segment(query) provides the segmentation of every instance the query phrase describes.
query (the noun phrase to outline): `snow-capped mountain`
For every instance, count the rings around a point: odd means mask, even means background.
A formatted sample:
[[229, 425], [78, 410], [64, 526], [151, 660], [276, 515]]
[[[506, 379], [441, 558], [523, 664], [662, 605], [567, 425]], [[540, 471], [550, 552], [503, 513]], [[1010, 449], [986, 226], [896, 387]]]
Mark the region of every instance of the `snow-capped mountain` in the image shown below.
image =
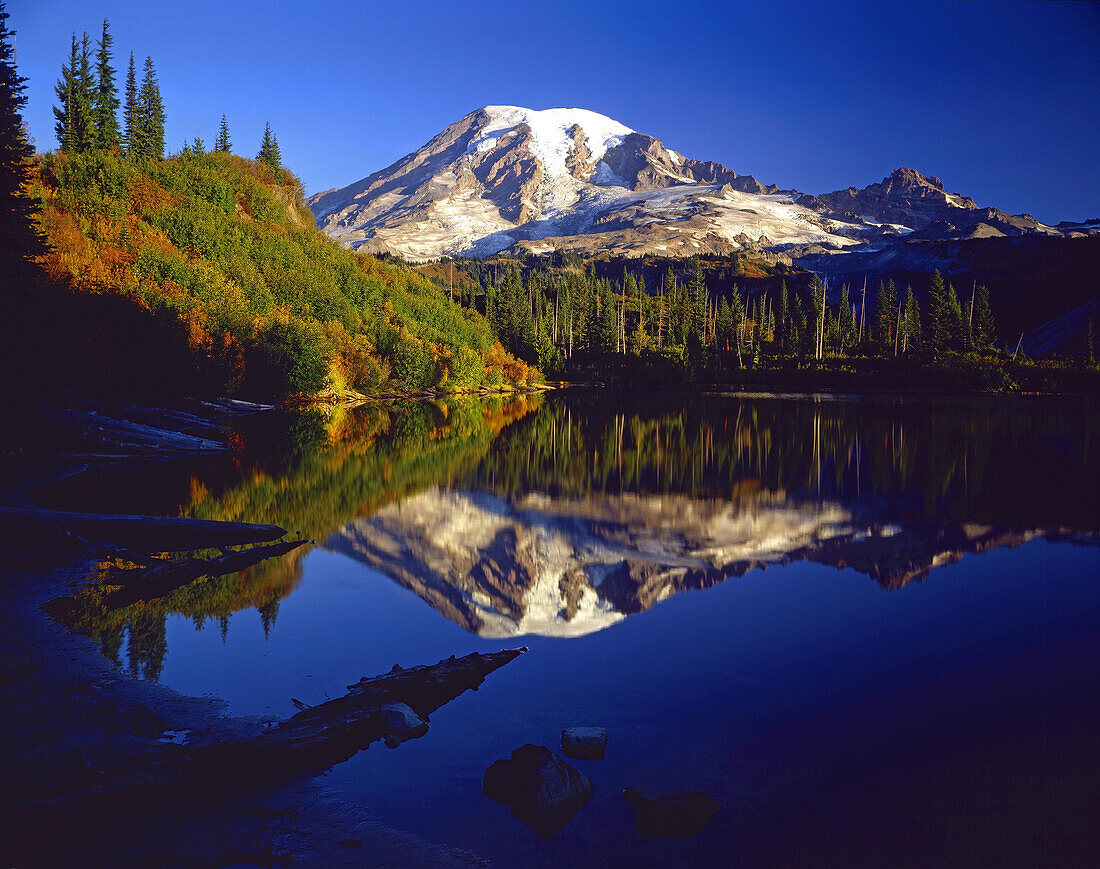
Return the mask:
[[416, 261], [448, 255], [487, 255], [511, 248], [535, 253], [558, 250], [636, 255], [652, 253], [674, 256], [745, 251], [780, 259], [872, 248], [918, 232], [931, 239], [1033, 233], [1064, 234], [1027, 216], [979, 208], [972, 198], [947, 191], [939, 179], [901, 168], [879, 183], [814, 196], [766, 185], [719, 164], [689, 158], [597, 112], [572, 108], [538, 110], [509, 106], [488, 106], [469, 114], [396, 163], [346, 187], [316, 194], [308, 202], [322, 229], [345, 244], [371, 252], [391, 252]]

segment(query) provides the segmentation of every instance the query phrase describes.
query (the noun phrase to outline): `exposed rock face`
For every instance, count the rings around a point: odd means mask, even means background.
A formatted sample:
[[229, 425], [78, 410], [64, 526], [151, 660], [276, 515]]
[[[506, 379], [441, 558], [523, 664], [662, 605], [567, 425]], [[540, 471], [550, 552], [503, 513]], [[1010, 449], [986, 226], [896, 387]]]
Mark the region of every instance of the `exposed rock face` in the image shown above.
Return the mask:
[[308, 201], [321, 228], [344, 243], [371, 252], [391, 252], [415, 261], [457, 254], [481, 256], [508, 250], [537, 253], [560, 250], [586, 254], [602, 251], [628, 256], [750, 253], [777, 262], [850, 250], [876, 250], [908, 237], [965, 239], [1034, 234], [1074, 237], [1100, 232], [1097, 222], [1049, 227], [1031, 217], [978, 207], [971, 197], [947, 191], [940, 179], [903, 166], [875, 184], [812, 195], [760, 183], [717, 162], [692, 159], [668, 148], [659, 140], [596, 113], [580, 109], [534, 110], [509, 106], [488, 106], [469, 114], [396, 163], [347, 187], [317, 194]]
[[793, 203], [792, 197], [714, 162], [693, 160], [665, 147], [662, 142], [595, 113], [578, 109], [531, 110], [503, 105], [482, 108], [451, 125], [420, 149], [387, 168], [342, 189], [319, 193], [309, 200], [320, 227], [341, 242], [373, 252], [389, 251], [414, 260], [462, 253], [482, 256], [516, 246], [526, 249], [609, 250], [634, 254], [656, 252], [677, 255], [730, 252], [750, 248], [764, 236], [770, 245], [816, 243], [842, 247], [852, 241], [816, 213]]
[[798, 201], [820, 211], [837, 216], [843, 215], [881, 223], [903, 225], [911, 229], [918, 229], [947, 214], [949, 209], [975, 210], [976, 205], [971, 198], [947, 192], [939, 178], [926, 176], [911, 168], [902, 167], [895, 170], [881, 182], [872, 184], [862, 189], [852, 187], [816, 196], [802, 195]]

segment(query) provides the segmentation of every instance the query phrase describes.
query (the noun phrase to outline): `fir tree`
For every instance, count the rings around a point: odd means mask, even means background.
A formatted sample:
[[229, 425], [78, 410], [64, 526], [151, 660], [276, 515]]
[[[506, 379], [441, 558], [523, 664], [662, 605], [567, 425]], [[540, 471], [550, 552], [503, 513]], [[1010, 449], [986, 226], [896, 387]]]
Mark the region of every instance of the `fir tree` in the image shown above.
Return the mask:
[[140, 136], [140, 148], [134, 148], [135, 156], [141, 159], [161, 160], [164, 156], [165, 142], [165, 115], [155, 68], [151, 57], [147, 55], [144, 66], [142, 83], [138, 93], [136, 126]]
[[223, 113], [218, 135], [215, 142], [214, 151], [222, 153], [229, 153], [231, 149], [231, 144], [228, 125], [226, 117]]
[[951, 348], [952, 340], [952, 316], [949, 308], [947, 291], [940, 273], [936, 269], [931, 282], [928, 297], [929, 321], [929, 337], [932, 351], [940, 355]]
[[921, 343], [921, 331], [920, 309], [911, 287], [908, 287], [902, 323], [904, 331], [903, 335], [904, 339], [902, 350], [907, 353], [918, 350]]
[[966, 340], [961, 304], [953, 284], [949, 283], [947, 291], [945, 309], [948, 338], [948, 348], [958, 351], [964, 349]]
[[703, 274], [701, 260], [697, 256], [695, 259], [693, 275], [688, 287], [689, 319], [689, 329], [701, 340], [705, 332], [707, 289]]
[[892, 278], [887, 284], [880, 280], [876, 302], [876, 333], [875, 337], [884, 355], [892, 355], [895, 342], [896, 317], [898, 305], [897, 292]]
[[269, 122], [265, 124], [265, 129], [260, 150], [257, 156], [257, 160], [270, 166], [274, 169], [279, 169], [281, 166], [281, 156], [276, 136], [272, 131]]
[[[26, 194], [24, 190], [33, 150], [28, 141], [21, 114], [27, 102], [25, 78], [17, 74], [14, 63], [13, 32], [7, 28], [6, 21], [9, 16], [0, 0], [0, 273], [9, 279], [25, 269], [30, 258], [43, 250], [42, 240], [33, 221], [37, 208], [36, 200]], [[5, 290], [11, 286], [4, 281]]]
[[990, 305], [988, 288], [984, 285], [979, 285], [976, 290], [975, 304], [973, 317], [974, 321], [973, 331], [974, 343], [978, 349], [992, 349], [996, 344], [996, 332], [994, 318]]
[[785, 279], [781, 281], [777, 328], [779, 344], [785, 351], [788, 347], [790, 335], [790, 318], [788, 290]]
[[137, 89], [135, 65], [133, 51], [130, 55], [125, 90], [123, 113], [122, 148], [124, 153], [132, 155], [141, 137], [138, 130], [138, 123], [139, 113], [137, 101]]
[[111, 47], [113, 40], [109, 32], [107, 19], [105, 19], [96, 57], [96, 88], [94, 93], [93, 110], [96, 134], [96, 147], [103, 149], [113, 149], [119, 145], [119, 130], [117, 116], [119, 105], [118, 93], [114, 78], [115, 70], [111, 65], [112, 56]]
[[89, 39], [85, 32], [82, 42], [78, 43], [74, 32], [72, 36], [69, 64], [62, 66], [61, 76], [54, 88], [59, 105], [54, 107], [55, 131], [61, 150], [70, 153], [80, 153], [95, 145], [95, 120], [93, 110], [94, 93]]
[[720, 352], [729, 352], [731, 336], [734, 330], [734, 321], [731, 307], [724, 294], [719, 301], [716, 314], [716, 343]]

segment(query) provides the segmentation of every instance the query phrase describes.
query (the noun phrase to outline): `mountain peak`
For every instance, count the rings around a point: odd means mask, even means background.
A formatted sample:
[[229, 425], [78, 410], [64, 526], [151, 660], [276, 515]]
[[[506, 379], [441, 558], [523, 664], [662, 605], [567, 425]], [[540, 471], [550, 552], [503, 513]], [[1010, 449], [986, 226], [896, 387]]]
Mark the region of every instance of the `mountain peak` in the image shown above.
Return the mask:
[[506, 250], [544, 253], [552, 250], [670, 256], [743, 251], [781, 261], [887, 243], [932, 227], [937, 236], [970, 237], [976, 220], [995, 221], [999, 232], [1047, 231], [1024, 221], [1006, 222], [1000, 212], [986, 219], [969, 197], [947, 191], [940, 179], [904, 166], [862, 189], [850, 188], [814, 196], [765, 184], [716, 162], [698, 160], [669, 149], [661, 141], [595, 111], [573, 107], [536, 109], [511, 105], [485, 105], [445, 128], [422, 147], [353, 185], [313, 196], [308, 202], [321, 228], [345, 244], [372, 252], [391, 252], [415, 261], [453, 255], [483, 256]]
[[930, 186], [941, 191], [945, 189], [941, 180], [935, 176], [927, 176], [915, 169], [908, 167], [899, 167], [883, 180], [883, 185], [922, 186]]

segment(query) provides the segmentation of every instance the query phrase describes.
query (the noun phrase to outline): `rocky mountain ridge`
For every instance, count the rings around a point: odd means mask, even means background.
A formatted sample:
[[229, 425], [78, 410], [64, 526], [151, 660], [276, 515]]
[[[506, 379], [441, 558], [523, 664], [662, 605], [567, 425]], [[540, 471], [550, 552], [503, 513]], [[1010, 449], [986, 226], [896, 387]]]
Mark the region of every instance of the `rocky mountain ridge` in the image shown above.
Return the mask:
[[450, 125], [418, 150], [351, 185], [313, 195], [308, 202], [321, 228], [347, 245], [370, 252], [388, 252], [416, 261], [448, 255], [488, 255], [504, 251], [542, 253], [557, 250], [586, 254], [602, 251], [624, 256], [752, 253], [774, 261], [795, 262], [804, 257], [843, 252], [879, 250], [906, 239], [953, 239], [1029, 235], [1068, 237], [1100, 233], [1097, 221], [1049, 226], [1028, 215], [1012, 215], [995, 208], [980, 208], [971, 197], [948, 191], [940, 179], [905, 167], [862, 189], [853, 187], [815, 195], [764, 183], [715, 162], [688, 158], [653, 138], [597, 113], [581, 109], [534, 110], [511, 106], [486, 106]]

